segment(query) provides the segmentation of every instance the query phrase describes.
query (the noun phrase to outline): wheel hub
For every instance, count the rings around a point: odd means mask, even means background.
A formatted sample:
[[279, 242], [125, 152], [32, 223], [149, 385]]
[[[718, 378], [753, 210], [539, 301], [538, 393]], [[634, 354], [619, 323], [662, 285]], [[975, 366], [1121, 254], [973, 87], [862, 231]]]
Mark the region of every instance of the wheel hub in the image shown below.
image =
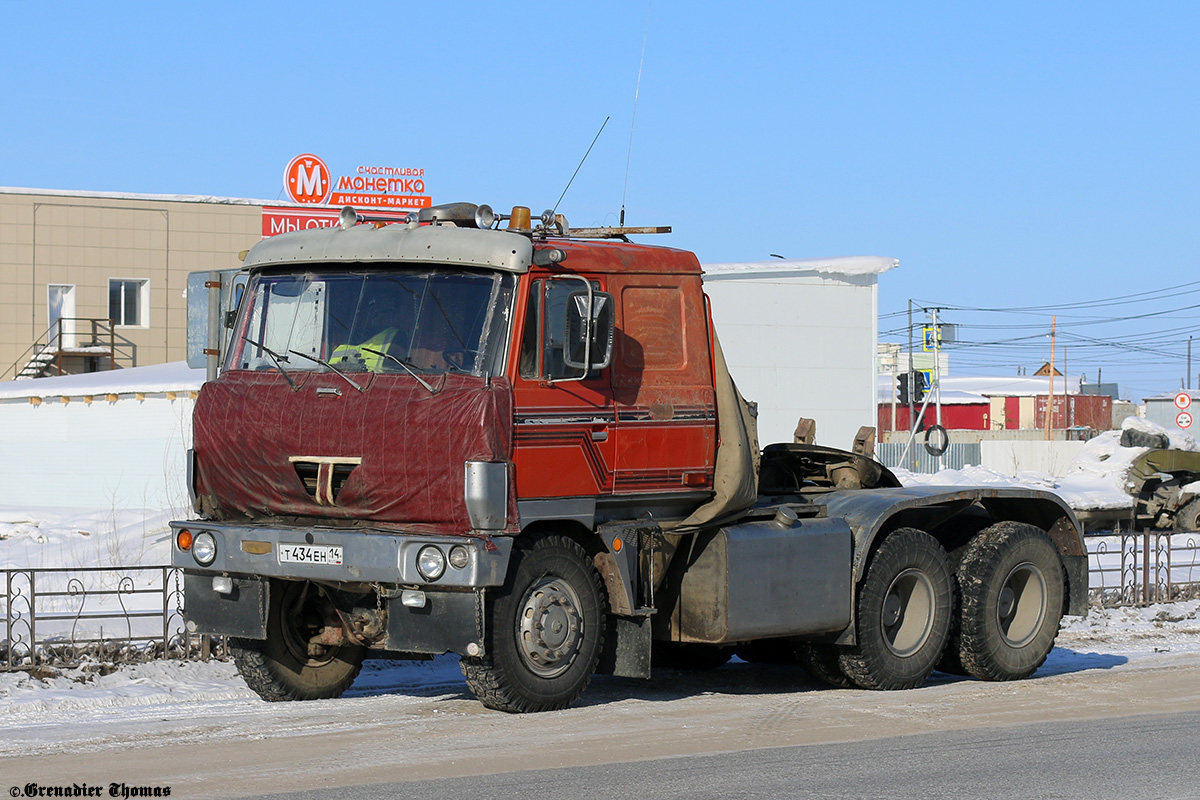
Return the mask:
[[304, 665], [316, 667], [332, 662], [340, 650], [339, 646], [326, 644], [316, 641], [324, 629], [326, 617], [331, 611], [329, 602], [319, 591], [305, 584], [295, 584], [287, 590], [283, 600], [281, 632], [284, 644], [294, 657]]
[[885, 595], [881, 611], [884, 640], [890, 650], [897, 656], [908, 657], [919, 651], [928, 638], [933, 628], [936, 593], [928, 576], [921, 570], [913, 568], [901, 572], [892, 582]]
[[578, 597], [569, 584], [557, 578], [545, 578], [531, 586], [522, 604], [518, 624], [518, 649], [527, 667], [541, 677], [554, 677], [568, 670], [578, 652], [583, 633], [583, 618]]
[[1024, 646], [1034, 639], [1040, 630], [1045, 617], [1048, 592], [1046, 579], [1040, 568], [1029, 562], [1023, 562], [1013, 568], [1005, 579], [997, 599], [997, 621], [1001, 635], [1009, 646], [1016, 648]]

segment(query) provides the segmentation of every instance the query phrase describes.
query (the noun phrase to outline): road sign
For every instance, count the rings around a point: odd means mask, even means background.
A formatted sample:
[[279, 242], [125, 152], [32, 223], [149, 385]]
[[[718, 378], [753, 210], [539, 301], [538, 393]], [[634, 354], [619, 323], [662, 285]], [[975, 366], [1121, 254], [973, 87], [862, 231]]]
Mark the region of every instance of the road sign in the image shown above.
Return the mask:
[[1174, 398], [1174, 402], [1177, 408], [1181, 410], [1185, 410], [1189, 408], [1192, 403], [1192, 398], [1188, 392], [1178, 392]]
[[1193, 422], [1193, 418], [1190, 412], [1182, 411], [1176, 416], [1176, 423], [1179, 428], [1186, 429], [1190, 427]]
[[924, 326], [922, 330], [923, 341], [922, 342], [922, 350], [926, 352], [934, 351], [940, 341], [936, 340], [934, 327], [930, 326]]

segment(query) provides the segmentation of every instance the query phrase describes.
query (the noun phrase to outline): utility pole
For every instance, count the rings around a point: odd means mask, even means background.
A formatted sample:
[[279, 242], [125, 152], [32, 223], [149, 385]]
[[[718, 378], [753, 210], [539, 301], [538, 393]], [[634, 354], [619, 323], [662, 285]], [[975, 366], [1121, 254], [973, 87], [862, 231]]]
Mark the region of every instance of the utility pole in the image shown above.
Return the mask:
[[1052, 432], [1054, 404], [1054, 373], [1056, 322], [1056, 315], [1052, 316], [1051, 337], [1051, 350], [1049, 366], [1049, 389], [1046, 413], [1045, 440], [1050, 441], [1052, 437]]
[[[932, 312], [933, 346], [934, 357], [933, 384], [928, 391], [935, 391], [935, 405], [937, 424], [944, 428], [942, 421], [942, 411], [940, 391], [940, 330], [938, 316], [938, 309], [934, 308]], [[943, 456], [939, 454], [937, 466], [939, 472], [943, 466]]]
[[[908, 299], [908, 358], [907, 369], [909, 392], [909, 439], [910, 443], [915, 431], [915, 424], [913, 394], [912, 390], [914, 369], [913, 354], [913, 333], [912, 310], [912, 300]], [[915, 453], [912, 461], [905, 464], [906, 469], [915, 470]]]
[[1192, 336], [1189, 335], [1187, 347], [1187, 367], [1186, 371], [1187, 379], [1187, 390], [1190, 391], [1192, 387], [1191, 383], [1192, 345]]

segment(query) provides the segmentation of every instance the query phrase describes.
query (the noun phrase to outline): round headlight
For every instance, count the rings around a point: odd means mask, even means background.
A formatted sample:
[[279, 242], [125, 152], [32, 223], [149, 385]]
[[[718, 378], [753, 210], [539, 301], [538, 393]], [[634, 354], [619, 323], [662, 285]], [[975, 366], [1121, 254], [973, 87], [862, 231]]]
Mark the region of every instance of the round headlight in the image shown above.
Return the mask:
[[422, 577], [429, 581], [435, 581], [442, 576], [445, 570], [446, 562], [445, 556], [440, 549], [432, 545], [426, 545], [419, 550], [417, 558], [417, 567]]
[[467, 549], [461, 545], [456, 545], [450, 549], [448, 559], [451, 565], [457, 569], [461, 569], [467, 566], [469, 559], [469, 555]]
[[195, 535], [192, 545], [191, 551], [196, 562], [202, 566], [207, 566], [214, 562], [217, 552], [217, 545], [215, 539], [211, 533], [204, 531]]

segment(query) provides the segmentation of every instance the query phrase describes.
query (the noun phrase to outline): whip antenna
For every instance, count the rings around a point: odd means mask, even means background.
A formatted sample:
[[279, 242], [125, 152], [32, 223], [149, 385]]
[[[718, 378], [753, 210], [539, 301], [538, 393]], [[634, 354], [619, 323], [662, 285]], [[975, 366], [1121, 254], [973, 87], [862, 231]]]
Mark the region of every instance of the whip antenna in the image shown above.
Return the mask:
[[552, 212], [556, 212], [557, 208], [570, 186], [595, 144], [610, 118], [606, 116], [606, 118], [580, 162], [564, 190], [556, 202]]
[[638, 99], [640, 92], [640, 83], [644, 61], [645, 50], [652, 2], [648, 2], [647, 20], [644, 32], [643, 43], [636, 87], [631, 125], [629, 147], [627, 153], [627, 160], [623, 190], [619, 225], [624, 228], [625, 216], [625, 203], [627, 192], [629, 169], [632, 149], [634, 126], [636, 119], [636, 111]]

